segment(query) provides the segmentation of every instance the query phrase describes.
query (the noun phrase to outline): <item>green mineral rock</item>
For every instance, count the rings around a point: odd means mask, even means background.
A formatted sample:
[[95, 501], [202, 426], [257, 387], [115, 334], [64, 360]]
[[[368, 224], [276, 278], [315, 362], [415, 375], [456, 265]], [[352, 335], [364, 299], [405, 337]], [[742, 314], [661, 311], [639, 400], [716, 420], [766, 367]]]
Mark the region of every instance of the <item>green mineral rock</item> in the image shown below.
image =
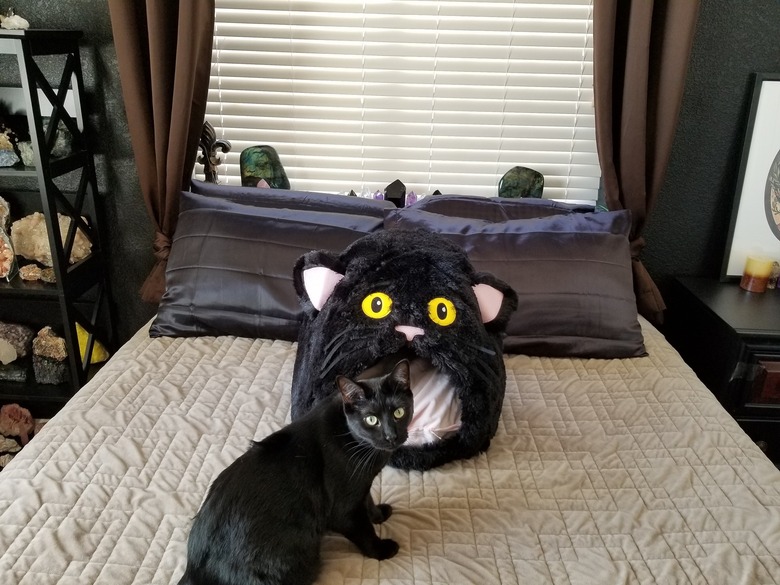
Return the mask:
[[242, 186], [257, 186], [258, 182], [264, 179], [271, 188], [284, 189], [290, 189], [290, 183], [277, 152], [272, 146], [266, 145], [248, 147], [240, 153], [240, 169]]
[[542, 174], [532, 169], [525, 167], [515, 166], [504, 174], [499, 182], [498, 191], [498, 196], [505, 198], [519, 198], [523, 197], [534, 198], [541, 198], [544, 185], [544, 178]]

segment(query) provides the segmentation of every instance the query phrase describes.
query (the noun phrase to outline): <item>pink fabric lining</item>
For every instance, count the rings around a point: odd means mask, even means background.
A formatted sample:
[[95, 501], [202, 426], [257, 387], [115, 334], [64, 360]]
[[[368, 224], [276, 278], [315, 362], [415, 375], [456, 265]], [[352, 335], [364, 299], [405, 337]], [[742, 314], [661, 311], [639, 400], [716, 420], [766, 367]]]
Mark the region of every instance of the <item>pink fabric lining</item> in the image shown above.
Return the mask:
[[412, 389], [414, 397], [414, 413], [408, 429], [409, 435], [405, 445], [420, 445], [436, 442], [458, 431], [461, 425], [461, 405], [459, 400], [455, 395], [449, 378], [425, 359], [416, 359], [411, 362], [411, 371]]
[[[455, 395], [449, 377], [436, 368], [430, 361], [420, 358], [410, 360], [411, 383], [414, 400], [414, 412], [408, 428], [409, 435], [405, 445], [413, 446], [437, 442], [458, 431], [461, 425], [461, 403]], [[398, 358], [389, 356], [360, 374], [357, 379], [364, 379], [383, 375], [395, 364]]]

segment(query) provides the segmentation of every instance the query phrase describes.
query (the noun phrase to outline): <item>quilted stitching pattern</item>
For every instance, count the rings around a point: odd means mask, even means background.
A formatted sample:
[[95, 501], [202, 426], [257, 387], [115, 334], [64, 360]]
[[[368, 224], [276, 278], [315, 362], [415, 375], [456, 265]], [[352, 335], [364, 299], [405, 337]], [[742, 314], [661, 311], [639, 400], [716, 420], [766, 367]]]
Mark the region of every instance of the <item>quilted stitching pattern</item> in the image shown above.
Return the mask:
[[[385, 469], [375, 484], [375, 496], [394, 505], [395, 515], [379, 529], [402, 545], [397, 557], [383, 562], [363, 558], [350, 543], [337, 535], [327, 536], [323, 545], [324, 566], [319, 583], [336, 585], [489, 583], [577, 585], [589, 583], [780, 584], [780, 472], [763, 456], [655, 329], [642, 321], [649, 357], [620, 360], [551, 359], [507, 355], [507, 392], [498, 434], [486, 454], [423, 473]], [[141, 330], [0, 474], [0, 584], [174, 584], [183, 571], [189, 524], [213, 478], [246, 448], [248, 440], [265, 436], [289, 420], [289, 400], [295, 345], [286, 342], [225, 337], [151, 340]]]

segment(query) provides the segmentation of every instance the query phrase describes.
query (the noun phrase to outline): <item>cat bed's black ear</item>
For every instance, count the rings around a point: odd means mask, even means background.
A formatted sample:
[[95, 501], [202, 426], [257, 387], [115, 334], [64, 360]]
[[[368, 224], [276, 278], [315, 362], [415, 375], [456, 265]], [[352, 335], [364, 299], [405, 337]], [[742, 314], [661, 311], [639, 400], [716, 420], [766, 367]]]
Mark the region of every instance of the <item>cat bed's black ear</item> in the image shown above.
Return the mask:
[[490, 332], [496, 331], [500, 332], [504, 331], [513, 312], [517, 309], [518, 299], [516, 292], [508, 284], [489, 273], [480, 272], [475, 274], [473, 287], [479, 306], [481, 317], [486, 329]]
[[304, 312], [311, 315], [320, 310], [331, 295], [335, 287], [343, 277], [345, 270], [338, 257], [327, 251], [320, 250], [310, 252], [302, 256], [297, 260], [293, 270], [293, 279], [295, 289]]

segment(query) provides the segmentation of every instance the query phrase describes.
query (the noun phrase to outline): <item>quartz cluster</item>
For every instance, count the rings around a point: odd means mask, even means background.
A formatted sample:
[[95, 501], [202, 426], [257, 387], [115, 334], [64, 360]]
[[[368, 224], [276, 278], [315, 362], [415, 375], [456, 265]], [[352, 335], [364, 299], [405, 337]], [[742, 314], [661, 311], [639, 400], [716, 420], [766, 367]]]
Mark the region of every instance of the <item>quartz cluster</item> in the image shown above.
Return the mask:
[[[11, 227], [11, 241], [16, 254], [29, 260], [33, 260], [47, 267], [53, 266], [52, 256], [49, 241], [45, 217], [41, 212], [35, 212], [14, 222]], [[91, 242], [81, 229], [77, 229], [69, 260], [72, 265], [88, 256], [91, 252]], [[61, 240], [65, 240], [72, 218], [58, 213], [58, 218]]]

